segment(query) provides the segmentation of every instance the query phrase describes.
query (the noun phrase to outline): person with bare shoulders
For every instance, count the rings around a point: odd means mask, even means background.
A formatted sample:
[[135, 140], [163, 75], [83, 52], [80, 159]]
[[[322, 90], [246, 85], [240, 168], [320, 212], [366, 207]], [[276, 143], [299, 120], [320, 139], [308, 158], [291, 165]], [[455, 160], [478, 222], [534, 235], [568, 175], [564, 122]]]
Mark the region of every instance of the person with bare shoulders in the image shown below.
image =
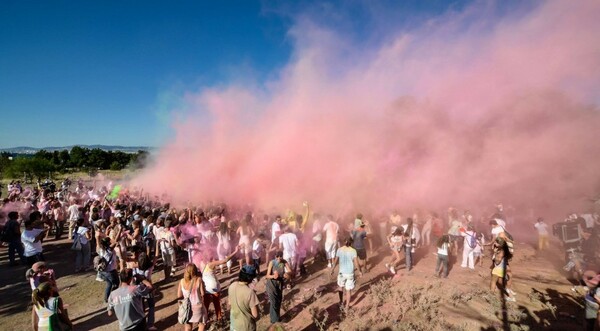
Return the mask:
[[177, 290], [177, 298], [181, 300], [182, 299], [189, 298], [191, 306], [191, 315], [188, 321], [184, 325], [184, 331], [190, 331], [194, 329], [194, 324], [198, 324], [198, 331], [204, 331], [208, 319], [206, 309], [203, 303], [203, 299], [205, 292], [205, 290], [201, 275], [195, 264], [189, 263], [185, 268], [183, 277], [180, 281]]
[[266, 291], [270, 304], [270, 320], [272, 324], [280, 321], [280, 309], [283, 297], [283, 285], [286, 278], [289, 279], [292, 271], [291, 267], [283, 257], [283, 251], [278, 251], [275, 256], [275, 259], [269, 262], [267, 269], [267, 273], [265, 277], [266, 281], [266, 286], [265, 284]]
[[239, 259], [240, 269], [245, 261], [246, 265], [252, 265], [251, 257], [252, 247], [252, 243], [251, 239], [255, 236], [253, 229], [249, 226], [252, 218], [251, 214], [246, 214], [239, 227], [236, 232], [239, 237], [239, 244], [240, 248], [239, 251], [243, 258]]
[[229, 262], [239, 251], [239, 247], [236, 247], [234, 251], [221, 260], [209, 262], [204, 266], [202, 280], [204, 284], [205, 290], [203, 301], [205, 308], [208, 314], [211, 302], [215, 308], [216, 320], [221, 320], [223, 318], [220, 301], [220, 294], [221, 286], [218, 279], [215, 274], [215, 269]]

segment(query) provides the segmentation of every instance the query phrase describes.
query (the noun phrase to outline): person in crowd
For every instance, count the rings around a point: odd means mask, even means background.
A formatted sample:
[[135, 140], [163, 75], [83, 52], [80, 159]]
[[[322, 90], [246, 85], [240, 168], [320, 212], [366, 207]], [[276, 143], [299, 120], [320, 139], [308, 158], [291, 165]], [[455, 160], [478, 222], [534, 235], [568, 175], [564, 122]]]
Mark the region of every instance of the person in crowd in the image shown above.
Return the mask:
[[[216, 234], [217, 240], [217, 247], [216, 251], [218, 260], [224, 260], [231, 253], [232, 249], [232, 245], [231, 232], [227, 222], [223, 221], [220, 221], [218, 230]], [[231, 274], [232, 261], [229, 258], [226, 263], [219, 265], [221, 273], [223, 275], [223, 268], [226, 267], [228, 274]]]
[[167, 281], [171, 278], [175, 276], [173, 268], [174, 268], [176, 261], [175, 247], [177, 245], [175, 237], [171, 229], [171, 220], [169, 219], [165, 221], [161, 218], [159, 218], [158, 225], [158, 233], [157, 242], [160, 248], [161, 255], [163, 263], [164, 271], [164, 280]]
[[474, 269], [475, 261], [474, 251], [478, 245], [478, 241], [477, 234], [474, 230], [473, 225], [468, 225], [466, 230], [463, 229], [460, 233], [463, 237], [463, 253], [461, 267], [464, 268], [468, 268], [472, 270]]
[[75, 250], [76, 255], [75, 264], [75, 272], [78, 272], [88, 270], [90, 266], [91, 247], [90, 242], [92, 237], [90, 229], [84, 225], [84, 220], [85, 219], [81, 218], [77, 221], [77, 225], [73, 232], [73, 247], [78, 243], [80, 248]]
[[353, 248], [357, 251], [357, 255], [359, 263], [362, 269], [368, 272], [367, 263], [367, 251], [365, 243], [368, 239], [367, 232], [365, 229], [365, 225], [362, 220], [362, 216], [363, 215], [359, 214], [361, 222], [354, 225], [358, 225], [355, 229], [351, 231], [351, 237], [353, 240]]
[[347, 311], [350, 307], [351, 297], [351, 293], [355, 286], [356, 279], [354, 271], [357, 269], [360, 277], [362, 274], [362, 270], [357, 259], [357, 252], [352, 246], [352, 238], [347, 238], [344, 243], [344, 246], [337, 250], [333, 265], [330, 273], [333, 274], [338, 263], [340, 264], [337, 280], [338, 290], [338, 294], [340, 302], [340, 307]]
[[388, 269], [392, 274], [396, 274], [396, 268], [401, 260], [400, 254], [404, 249], [405, 240], [404, 231], [404, 227], [397, 227], [391, 235], [387, 239], [388, 244], [392, 251], [392, 258], [390, 262], [385, 264], [386, 269]]
[[117, 270], [117, 258], [114, 249], [116, 243], [111, 241], [110, 238], [104, 238], [97, 243], [97, 251], [98, 255], [95, 259], [100, 263], [95, 263], [96, 266], [100, 264], [104, 265], [99, 272], [99, 276], [106, 284], [104, 296], [104, 301], [107, 302], [111, 292], [119, 286], [119, 276]]
[[538, 233], [538, 250], [541, 251], [545, 250], [548, 246], [548, 234], [549, 236], [548, 227], [546, 223], [545, 223], [543, 218], [539, 217], [534, 225], [534, 226]]
[[141, 280], [141, 284], [136, 286], [132, 285], [133, 277], [133, 269], [126, 268], [119, 273], [119, 277], [121, 282], [120, 287], [112, 292], [109, 297], [107, 311], [109, 316], [116, 315], [119, 322], [119, 330], [142, 331], [147, 331], [147, 324], [144, 311], [142, 298], [150, 293], [153, 288], [152, 284], [146, 279]]
[[492, 260], [493, 264], [491, 272], [491, 281], [490, 289], [493, 293], [498, 288], [505, 297], [507, 301], [517, 301], [511, 294], [514, 294], [510, 288], [510, 282], [511, 274], [509, 270], [509, 262], [511, 255], [506, 241], [499, 237], [493, 242], [493, 248], [494, 254]]
[[261, 257], [265, 254], [265, 235], [261, 232], [256, 239], [254, 241], [252, 245], [252, 258], [253, 264], [256, 269], [257, 273], [257, 278], [259, 278], [261, 273], [260, 270], [261, 261]]
[[210, 304], [212, 303], [215, 309], [216, 320], [220, 321], [223, 317], [220, 300], [221, 298], [221, 285], [215, 273], [216, 268], [224, 265], [230, 262], [230, 261], [239, 251], [239, 247], [236, 247], [234, 251], [221, 260], [213, 261], [210, 262], [205, 265], [202, 274], [202, 279], [204, 286], [203, 303], [208, 314], [210, 310]]
[[281, 229], [281, 225], [282, 219], [280, 215], [277, 215], [271, 227], [271, 243], [269, 249], [270, 253], [271, 251], [275, 251], [278, 249], [279, 245], [279, 236], [282, 234]]
[[67, 211], [69, 226], [69, 238], [72, 238], [73, 232], [76, 226], [79, 219], [83, 217], [83, 216], [80, 211], [81, 207], [79, 204], [79, 200], [78, 199], [74, 199], [71, 205], [68, 207]]
[[283, 234], [279, 238], [279, 250], [283, 251], [283, 256], [284, 260], [288, 261], [293, 272], [295, 271], [297, 264], [299, 242], [297, 237], [291, 230], [288, 226], [284, 226], [283, 230]]
[[451, 248], [452, 255], [454, 258], [458, 256], [458, 252], [460, 247], [459, 243], [462, 243], [463, 238], [461, 235], [460, 229], [464, 227], [456, 211], [453, 208], [449, 214], [450, 226], [448, 230], [448, 234], [452, 243]]
[[434, 219], [433, 215], [426, 215], [426, 220], [423, 226], [421, 233], [422, 233], [423, 245], [426, 246], [430, 246], [431, 244], [431, 234], [433, 225], [433, 221]]
[[189, 298], [192, 310], [192, 315], [188, 323], [184, 324], [184, 331], [192, 331], [196, 323], [199, 331], [203, 331], [208, 321], [207, 311], [203, 303], [203, 298], [205, 294], [205, 289], [202, 280], [202, 276], [194, 263], [188, 263], [184, 270], [183, 280], [182, 278], [177, 289], [177, 299]]
[[451, 243], [450, 236], [448, 235], [443, 235], [438, 239], [437, 246], [437, 259], [434, 277], [439, 278], [441, 273], [443, 278], [448, 278], [448, 273], [449, 255]]
[[338, 240], [339, 226], [334, 220], [333, 215], [327, 215], [327, 223], [323, 226], [323, 231], [325, 234], [325, 246], [324, 244], [327, 259], [328, 261], [328, 268], [332, 268], [333, 264], [333, 260], [335, 259]]
[[256, 269], [251, 265], [246, 265], [241, 268], [239, 275], [238, 280], [230, 285], [228, 291], [228, 295], [230, 306], [230, 330], [235, 331], [256, 331], [256, 322], [258, 318], [258, 306], [260, 302], [254, 290], [248, 286], [250, 285], [256, 277]]
[[239, 259], [240, 269], [242, 268], [243, 264], [250, 265], [251, 263], [252, 239], [255, 235], [254, 231], [250, 225], [252, 218], [251, 214], [246, 214], [239, 227], [236, 232], [239, 238], [239, 242], [241, 258]]
[[[142, 280], [146, 280], [154, 286], [151, 276], [156, 265], [158, 257], [156, 254], [152, 259], [141, 247], [135, 246], [133, 247], [134, 259], [127, 263], [127, 268], [130, 268], [133, 272], [133, 282], [135, 286], [141, 284]], [[144, 297], [148, 308], [147, 323], [148, 330], [154, 330], [158, 329], [154, 326], [155, 318], [155, 302], [154, 291], [150, 291], [147, 296]]]
[[29, 281], [31, 289], [34, 290], [42, 283], [47, 282], [51, 284], [52, 286], [57, 287], [57, 285], [54, 270], [52, 269], [48, 269], [45, 262], [36, 262], [26, 273], [26, 279]]
[[[49, 331], [56, 330], [59, 325], [55, 325], [59, 323], [72, 329], [73, 325], [68, 316], [67, 310], [64, 307], [62, 299], [59, 297], [55, 286], [48, 282], [42, 282], [33, 290], [32, 297], [32, 327], [34, 331]], [[57, 319], [53, 321], [51, 317], [56, 315]]]
[[401, 226], [404, 228], [404, 235], [405, 239], [404, 244], [405, 259], [406, 267], [407, 271], [411, 271], [413, 267], [413, 255], [418, 244], [420, 240], [420, 234], [417, 228], [414, 224], [412, 218], [407, 218], [407, 223]]
[[34, 228], [35, 220], [31, 219], [25, 221], [25, 230], [21, 235], [21, 240], [24, 247], [24, 257], [29, 268], [35, 263], [41, 261], [45, 261], [43, 253], [42, 239], [47, 235], [48, 228]]
[[8, 213], [8, 221], [4, 224], [4, 228], [5, 238], [1, 238], [8, 243], [8, 250], [9, 262], [10, 266], [16, 266], [17, 264], [15, 257], [15, 253], [18, 255], [22, 264], [27, 264], [26, 258], [24, 254], [24, 249], [23, 244], [21, 241], [21, 233], [20, 224], [18, 220], [19, 215], [17, 211], [12, 211]]
[[280, 321], [280, 309], [283, 298], [283, 287], [285, 279], [289, 279], [292, 272], [292, 269], [288, 263], [283, 257], [283, 251], [278, 251], [275, 255], [275, 259], [269, 262], [267, 268], [267, 272], [265, 277], [266, 281], [265, 289], [270, 303], [270, 312], [269, 314], [271, 323], [276, 323]]

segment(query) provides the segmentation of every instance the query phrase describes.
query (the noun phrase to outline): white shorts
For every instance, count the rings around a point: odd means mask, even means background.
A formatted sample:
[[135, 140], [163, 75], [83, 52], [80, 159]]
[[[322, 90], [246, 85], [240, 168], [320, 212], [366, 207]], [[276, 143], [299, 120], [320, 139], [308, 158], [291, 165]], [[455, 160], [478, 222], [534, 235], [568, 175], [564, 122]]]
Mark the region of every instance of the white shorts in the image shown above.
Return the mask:
[[291, 266], [295, 266], [296, 260], [296, 254], [292, 255], [284, 253], [283, 255], [283, 259], [288, 262]]
[[354, 274], [346, 274], [338, 273], [337, 283], [340, 288], [344, 288], [349, 291], [355, 288], [355, 283]]
[[330, 243], [331, 242], [326, 242], [325, 245], [325, 249], [327, 256], [328, 259], [334, 259], [336, 255], [337, 244], [336, 242]]

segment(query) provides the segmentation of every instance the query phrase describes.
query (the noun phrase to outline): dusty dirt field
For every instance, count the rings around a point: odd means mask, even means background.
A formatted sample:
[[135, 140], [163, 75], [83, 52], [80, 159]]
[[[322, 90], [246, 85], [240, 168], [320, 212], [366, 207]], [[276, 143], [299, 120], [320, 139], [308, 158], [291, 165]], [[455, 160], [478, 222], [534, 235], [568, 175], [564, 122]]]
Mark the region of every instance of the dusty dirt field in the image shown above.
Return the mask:
[[[528, 243], [518, 243], [516, 255], [511, 265], [515, 278], [513, 289], [518, 293], [516, 303], [505, 302], [497, 295], [489, 293], [489, 263], [486, 258], [483, 267], [477, 266], [475, 271], [460, 269], [460, 262], [453, 266], [448, 279], [442, 280], [432, 277], [436, 258], [426, 247], [418, 252], [416, 265], [410, 273], [400, 270], [399, 277], [392, 278], [382, 264], [389, 259], [388, 251], [382, 249], [369, 258], [376, 265], [359, 280], [352, 301], [353, 307], [346, 315], [339, 312], [334, 279], [329, 277], [328, 269], [321, 264], [309, 266], [310, 276], [300, 280], [292, 290], [286, 292], [282, 311], [285, 330], [555, 330], [582, 330], [582, 295], [571, 291], [571, 285], [559, 271], [563, 265], [558, 247], [539, 255]], [[45, 255], [50, 267], [55, 270], [60, 291], [76, 330], [118, 330], [116, 318], [107, 316], [102, 298], [105, 283], [95, 281], [95, 272], [73, 274], [74, 255], [67, 240], [44, 242]], [[7, 250], [4, 246], [0, 252], [0, 330], [31, 330], [30, 290], [24, 278], [25, 267], [8, 267]], [[161, 283], [162, 272], [159, 266], [152, 278], [158, 285], [156, 325], [159, 330], [182, 330], [176, 319], [176, 282]], [[256, 287], [262, 302], [258, 330], [266, 330], [269, 325], [268, 306], [264, 292], [264, 280]], [[224, 305], [227, 310], [226, 287], [234, 276], [220, 276], [224, 288]], [[217, 330], [228, 329], [228, 325], [217, 325], [212, 323], [208, 329]], [[182, 270], [178, 267], [177, 278], [181, 278]]]

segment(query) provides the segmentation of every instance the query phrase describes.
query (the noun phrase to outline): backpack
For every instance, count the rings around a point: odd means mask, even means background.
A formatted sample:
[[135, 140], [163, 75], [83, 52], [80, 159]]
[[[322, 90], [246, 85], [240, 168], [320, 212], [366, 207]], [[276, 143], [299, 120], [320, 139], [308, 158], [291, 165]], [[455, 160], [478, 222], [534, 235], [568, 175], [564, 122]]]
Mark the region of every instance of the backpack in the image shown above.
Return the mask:
[[467, 233], [467, 234], [469, 237], [468, 246], [471, 248], [475, 248], [477, 245], [477, 233], [476, 233], [473, 235], [471, 235]]
[[195, 278], [191, 283], [189, 290], [188, 289], [189, 294], [182, 299], [179, 303], [178, 314], [178, 323], [181, 324], [187, 324], [191, 318], [192, 316], [192, 307], [191, 302], [189, 298], [195, 282]]
[[96, 256], [93, 261], [94, 269], [99, 272], [105, 271], [107, 267], [112, 260], [113, 258], [114, 252], [111, 252], [111, 253], [110, 257], [108, 261], [103, 257], [99, 255]]

